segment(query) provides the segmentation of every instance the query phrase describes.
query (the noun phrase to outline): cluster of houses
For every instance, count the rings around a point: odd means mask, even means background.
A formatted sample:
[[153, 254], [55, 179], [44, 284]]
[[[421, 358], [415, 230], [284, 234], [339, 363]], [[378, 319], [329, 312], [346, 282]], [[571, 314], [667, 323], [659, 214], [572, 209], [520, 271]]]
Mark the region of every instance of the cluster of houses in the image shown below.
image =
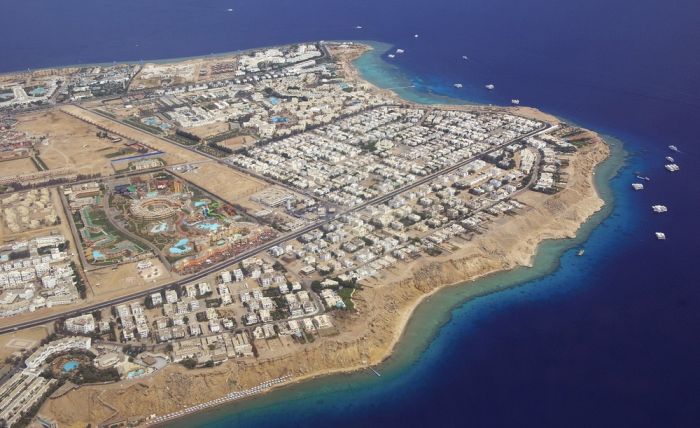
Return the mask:
[[70, 257], [66, 251], [67, 241], [62, 235], [40, 236], [28, 241], [18, 241], [0, 248], [0, 317], [10, 316], [44, 307], [52, 307], [57, 305], [70, 304], [79, 298], [79, 293], [76, 286], [75, 273], [70, 263]]
[[41, 140], [25, 132], [12, 129], [11, 125], [3, 126], [5, 125], [0, 124], [0, 160], [8, 160], [28, 157], [33, 153], [35, 144]]
[[145, 339], [149, 338], [150, 330], [149, 323], [145, 315], [144, 308], [139, 302], [133, 302], [128, 305], [126, 304], [117, 305], [115, 308], [118, 318], [121, 324], [121, 328], [123, 339], [128, 341], [134, 339], [137, 334], [140, 339]]
[[[142, 341], [170, 342], [204, 336], [233, 333], [238, 325], [255, 330], [255, 337], [267, 338], [290, 331], [294, 334], [298, 330], [283, 320], [299, 320], [306, 332], [332, 327], [330, 318], [321, 316], [316, 298], [312, 292], [304, 289], [299, 281], [288, 281], [286, 275], [258, 256], [242, 260], [241, 265], [231, 270], [223, 270], [217, 275], [214, 289], [208, 282], [188, 283], [178, 291], [173, 289], [153, 293], [147, 297], [145, 307], [139, 302], [118, 305], [114, 308], [119, 322], [120, 338], [125, 341], [137, 340]], [[85, 321], [81, 319], [71, 319], [66, 322], [66, 328], [75, 332]], [[341, 307], [330, 295], [325, 301], [330, 307]], [[281, 256], [284, 251], [280, 248], [273, 248], [269, 253]], [[276, 321], [281, 321], [279, 327], [275, 329]], [[229, 314], [222, 317], [221, 313]], [[236, 291], [231, 291], [234, 286]]]
[[[506, 213], [515, 213], [524, 206], [511, 197], [524, 188], [528, 177], [515, 160], [522, 160], [522, 145], [508, 146], [496, 156], [476, 160], [383, 202], [369, 205], [353, 213], [347, 213], [299, 237], [296, 242], [288, 243], [271, 254], [282, 259], [289, 268], [310, 279], [320, 277], [327, 288], [322, 295], [328, 308], [337, 306], [341, 302], [333, 297], [334, 284], [328, 276], [336, 276], [342, 281], [360, 280], [377, 276], [382, 270], [394, 268], [398, 263], [417, 258], [424, 252], [441, 246], [455, 237], [481, 231], [493, 218]], [[510, 156], [509, 168], [504, 165], [497, 166], [506, 156]]]
[[121, 64], [112, 66], [96, 66], [83, 68], [69, 76], [59, 90], [59, 96], [61, 100], [77, 101], [98, 96], [114, 95], [126, 92], [129, 82], [140, 68], [136, 65]]
[[562, 165], [560, 157], [561, 153], [569, 153], [575, 151], [575, 146], [563, 139], [549, 133], [542, 133], [535, 136], [528, 138], [527, 142], [532, 147], [540, 152], [541, 156], [541, 165], [539, 175], [537, 180], [531, 190], [539, 191], [545, 193], [556, 193], [559, 179], [560, 170]]
[[[531, 132], [543, 126], [541, 122], [502, 113], [430, 110], [389, 106], [378, 106], [310, 132], [296, 135], [231, 155], [226, 161], [231, 164], [271, 178], [335, 204], [352, 207], [392, 190], [408, 185], [419, 178], [478, 155], [506, 142]], [[498, 166], [506, 168], [512, 165], [512, 157], [505, 158], [503, 152], [496, 154]]]
[[237, 76], [243, 76], [249, 73], [256, 73], [275, 65], [281, 65], [293, 63], [296, 64], [305, 62], [321, 56], [322, 54], [316, 45], [312, 44], [301, 44], [293, 48], [271, 48], [263, 50], [258, 50], [239, 57], [238, 64]]
[[[140, 101], [157, 106], [158, 118], [169, 128], [173, 126], [185, 129], [217, 123], [231, 122], [232, 131], [257, 135], [261, 139], [286, 136], [302, 132], [310, 126], [329, 123], [340, 116], [357, 113], [368, 108], [386, 103], [385, 99], [364, 91], [347, 91], [348, 85], [339, 81], [334, 64], [327, 63], [318, 65], [311, 59], [293, 65], [283, 62], [273, 71], [233, 79], [155, 90], [157, 98]], [[257, 61], [265, 55], [261, 53], [260, 57], [242, 56], [240, 62]], [[250, 73], [250, 67], [244, 66], [244, 70], [236, 73]]]

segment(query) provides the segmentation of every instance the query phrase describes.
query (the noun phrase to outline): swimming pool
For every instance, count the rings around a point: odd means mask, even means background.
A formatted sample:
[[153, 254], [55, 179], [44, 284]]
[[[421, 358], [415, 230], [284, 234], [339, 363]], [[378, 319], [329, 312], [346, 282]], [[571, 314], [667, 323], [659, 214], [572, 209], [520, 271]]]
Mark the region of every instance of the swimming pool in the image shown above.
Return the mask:
[[72, 360], [65, 363], [64, 364], [62, 368], [63, 372], [69, 372], [75, 369], [79, 366], [79, 362], [74, 360]]
[[93, 250], [92, 253], [93, 259], [96, 260], [102, 260], [106, 259], [106, 256], [101, 252], [97, 250]]
[[274, 123], [284, 123], [288, 122], [288, 119], [286, 117], [278, 116], [274, 116], [271, 118], [271, 122]]
[[195, 201], [194, 204], [195, 207], [199, 207], [204, 206], [208, 204], [208, 202], [203, 200], [199, 200], [201, 201]]
[[170, 252], [174, 254], [181, 254], [186, 253], [192, 250], [192, 247], [188, 245], [189, 241], [189, 239], [184, 238], [179, 240], [176, 244], [169, 249]]
[[35, 88], [29, 92], [29, 95], [36, 97], [38, 96], [42, 96], [46, 93], [46, 89], [43, 87], [40, 86]]
[[215, 233], [217, 232], [221, 225], [217, 223], [198, 223], [196, 227], [200, 229], [202, 229]]
[[136, 369], [138, 370], [133, 370], [127, 373], [127, 378], [129, 378], [129, 379], [141, 376], [145, 373], [145, 370], [143, 369]]

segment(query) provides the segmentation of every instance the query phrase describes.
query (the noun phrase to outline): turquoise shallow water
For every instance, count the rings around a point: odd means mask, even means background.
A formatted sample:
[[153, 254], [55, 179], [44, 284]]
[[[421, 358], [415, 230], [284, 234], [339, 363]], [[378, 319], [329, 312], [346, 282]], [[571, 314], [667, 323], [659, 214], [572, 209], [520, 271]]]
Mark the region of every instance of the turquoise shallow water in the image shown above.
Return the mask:
[[65, 372], [69, 372], [75, 369], [79, 366], [79, 362], [75, 361], [67, 361], [63, 366], [62, 370]]

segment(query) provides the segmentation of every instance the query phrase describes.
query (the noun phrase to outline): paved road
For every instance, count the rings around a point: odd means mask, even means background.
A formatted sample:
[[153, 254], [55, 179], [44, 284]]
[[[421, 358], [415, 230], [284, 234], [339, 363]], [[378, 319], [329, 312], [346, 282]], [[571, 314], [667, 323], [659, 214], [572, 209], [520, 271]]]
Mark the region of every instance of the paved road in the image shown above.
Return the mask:
[[442, 175], [450, 173], [483, 156], [513, 143], [543, 132], [550, 128], [550, 124], [545, 124], [544, 128], [533, 131], [523, 136], [515, 138], [437, 172], [426, 176], [407, 185], [348, 209], [306, 226], [301, 229], [279, 237], [218, 263], [214, 264], [191, 276], [168, 283], [139, 291], [124, 296], [93, 304], [81, 308], [71, 309], [55, 314], [29, 321], [13, 324], [0, 328], [0, 334], [16, 330], [40, 325], [70, 316], [75, 316], [118, 304], [145, 297], [153, 292], [176, 287], [205, 278], [213, 273], [231, 266], [270, 248], [296, 238], [334, 220], [335, 218], [361, 210], [371, 205], [383, 203], [402, 193], [425, 184]]

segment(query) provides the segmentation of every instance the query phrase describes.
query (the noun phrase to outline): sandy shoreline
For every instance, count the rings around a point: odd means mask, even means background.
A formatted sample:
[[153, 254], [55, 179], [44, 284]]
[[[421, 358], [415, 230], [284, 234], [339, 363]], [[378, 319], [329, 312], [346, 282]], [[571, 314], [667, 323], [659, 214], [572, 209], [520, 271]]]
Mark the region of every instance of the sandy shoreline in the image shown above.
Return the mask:
[[[390, 272], [379, 281], [371, 281], [359, 293], [356, 300], [357, 313], [340, 318], [339, 335], [324, 338], [281, 357], [229, 361], [215, 368], [190, 371], [178, 365], [172, 365], [149, 377], [110, 385], [86, 386], [45, 403], [39, 414], [58, 422], [60, 426], [109, 422], [171, 413], [187, 406], [218, 398], [236, 390], [251, 388], [269, 379], [292, 374], [292, 381], [283, 385], [293, 384], [332, 374], [363, 370], [390, 357], [406, 333], [406, 327], [418, 307], [438, 291], [458, 285], [466, 286], [485, 276], [520, 266], [531, 266], [540, 244], [547, 240], [574, 237], [582, 224], [603, 207], [603, 203], [594, 184], [594, 169], [609, 156], [610, 149], [600, 137], [591, 133], [592, 140], [571, 157], [567, 172], [569, 176], [566, 188], [553, 196], [528, 191], [516, 197], [528, 207], [517, 216], [496, 219], [483, 234], [475, 236], [453, 253], [432, 258], [422, 258], [402, 267], [401, 272]], [[342, 64], [353, 78], [397, 99], [393, 92], [378, 88], [360, 77], [358, 70], [349, 64], [353, 56], [348, 56]], [[534, 109], [512, 108], [517, 114], [555, 122], [559, 120]], [[437, 105], [433, 107], [456, 109], [489, 109], [494, 107], [468, 105], [464, 106]], [[117, 410], [119, 417], [113, 417], [114, 411], [105, 402]]]

